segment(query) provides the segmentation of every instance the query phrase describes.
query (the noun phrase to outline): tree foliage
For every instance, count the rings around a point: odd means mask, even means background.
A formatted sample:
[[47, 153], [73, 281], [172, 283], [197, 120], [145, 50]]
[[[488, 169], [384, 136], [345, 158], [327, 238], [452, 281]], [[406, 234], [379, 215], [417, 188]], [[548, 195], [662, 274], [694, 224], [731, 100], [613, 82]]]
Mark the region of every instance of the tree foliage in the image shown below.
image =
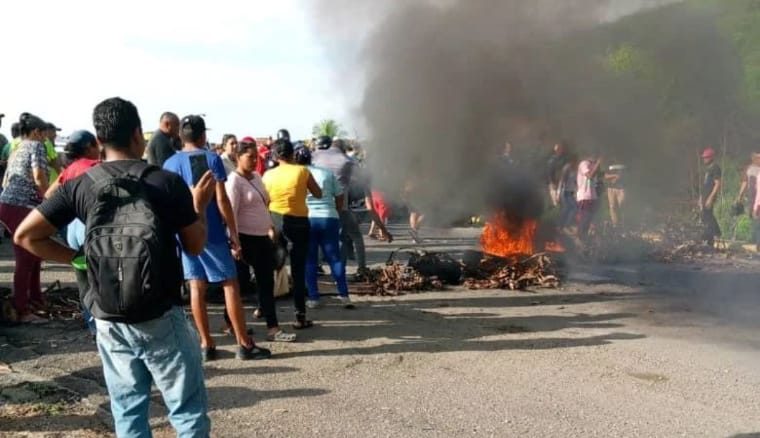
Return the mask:
[[650, 81], [654, 80], [656, 67], [654, 61], [651, 56], [641, 49], [636, 47], [629, 43], [624, 43], [608, 54], [605, 60], [605, 66], [612, 73], [620, 75], [630, 75], [636, 78]]
[[346, 132], [338, 122], [332, 119], [325, 119], [315, 124], [312, 130], [312, 134], [315, 136], [327, 136], [332, 138], [337, 137], [344, 137], [348, 134]]
[[721, 26], [730, 37], [734, 43], [743, 63], [744, 87], [743, 93], [749, 104], [756, 110], [760, 110], [760, 2], [753, 0], [742, 0], [720, 1], [711, 0], [719, 10], [721, 21]]

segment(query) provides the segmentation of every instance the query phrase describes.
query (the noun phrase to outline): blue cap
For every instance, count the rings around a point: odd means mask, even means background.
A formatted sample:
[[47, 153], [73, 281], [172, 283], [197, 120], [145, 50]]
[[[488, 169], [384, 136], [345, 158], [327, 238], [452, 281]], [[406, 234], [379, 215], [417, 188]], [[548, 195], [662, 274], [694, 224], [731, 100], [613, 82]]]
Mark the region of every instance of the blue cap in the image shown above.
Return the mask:
[[95, 135], [86, 130], [77, 130], [72, 133], [68, 138], [68, 142], [67, 143], [79, 146], [88, 146], [96, 141]]
[[96, 143], [96, 136], [85, 130], [79, 130], [72, 133], [68, 138], [67, 144], [64, 149], [67, 154], [76, 157], [83, 155], [87, 149], [94, 143]]

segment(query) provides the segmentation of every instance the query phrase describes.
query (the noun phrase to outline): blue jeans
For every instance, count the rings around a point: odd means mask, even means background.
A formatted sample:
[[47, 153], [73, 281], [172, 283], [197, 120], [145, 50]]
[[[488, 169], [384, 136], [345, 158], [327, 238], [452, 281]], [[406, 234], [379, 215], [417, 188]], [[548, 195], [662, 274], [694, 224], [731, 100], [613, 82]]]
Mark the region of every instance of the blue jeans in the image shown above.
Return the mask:
[[340, 296], [348, 296], [348, 288], [344, 263], [342, 262], [340, 254], [340, 233], [341, 221], [336, 218], [309, 218], [311, 228], [308, 255], [306, 265], [306, 280], [308, 296], [310, 300], [318, 300], [320, 296], [318, 290], [317, 275], [317, 269], [319, 253], [321, 247], [325, 262], [329, 264], [332, 276], [335, 281]]
[[577, 211], [576, 191], [563, 191], [560, 200], [560, 212], [558, 220], [558, 225], [561, 227], [567, 227], [574, 224]]
[[198, 336], [189, 324], [181, 307], [176, 306], [157, 319], [135, 324], [112, 322], [96, 319], [98, 348], [102, 359], [104, 374], [110, 398], [117, 437], [151, 437], [149, 422], [149, 404], [151, 392], [151, 383], [155, 383], [162, 395], [169, 412], [169, 420], [177, 432], [177, 437], [208, 437], [210, 432], [210, 421], [207, 415], [208, 405]]

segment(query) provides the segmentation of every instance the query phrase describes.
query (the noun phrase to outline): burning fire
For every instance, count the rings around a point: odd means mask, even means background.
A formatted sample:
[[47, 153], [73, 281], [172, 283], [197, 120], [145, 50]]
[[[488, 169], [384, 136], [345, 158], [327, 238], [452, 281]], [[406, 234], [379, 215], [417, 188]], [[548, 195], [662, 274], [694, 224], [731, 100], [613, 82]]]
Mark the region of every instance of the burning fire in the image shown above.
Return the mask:
[[549, 252], [556, 253], [563, 253], [566, 251], [564, 246], [560, 243], [555, 241], [548, 241], [545, 245], [545, 250]]
[[[538, 227], [538, 221], [534, 219], [523, 219], [522, 221], [510, 218], [507, 214], [502, 212], [495, 215], [486, 223], [481, 238], [482, 250], [487, 254], [503, 257], [509, 257], [519, 255], [534, 255], [536, 247], [536, 235]], [[566, 252], [564, 246], [558, 241], [547, 240], [544, 245], [543, 251], [558, 253]]]
[[534, 252], [534, 241], [537, 228], [537, 221], [532, 219], [525, 219], [521, 221], [511, 220], [506, 213], [497, 213], [493, 218], [486, 223], [481, 238], [481, 244], [484, 252], [491, 255], [506, 257], [517, 255], [532, 255]]

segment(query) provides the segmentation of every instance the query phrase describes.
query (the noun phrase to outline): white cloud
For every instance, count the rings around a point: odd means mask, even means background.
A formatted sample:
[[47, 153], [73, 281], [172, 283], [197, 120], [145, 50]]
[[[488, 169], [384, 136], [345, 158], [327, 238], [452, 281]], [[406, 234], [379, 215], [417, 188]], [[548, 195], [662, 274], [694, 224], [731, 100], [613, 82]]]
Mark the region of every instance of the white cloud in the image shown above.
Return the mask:
[[138, 105], [146, 129], [153, 129], [159, 114], [166, 109], [182, 113], [205, 112], [216, 137], [227, 131], [260, 135], [269, 134], [286, 125], [298, 136], [307, 136], [312, 123], [324, 117], [346, 118], [344, 105], [330, 87], [328, 67], [319, 57], [320, 52], [309, 32], [304, 13], [297, 0], [265, 1], [148, 1], [114, 2], [33, 0], [3, 4], [3, 17], [17, 17], [4, 23], [3, 33], [14, 37], [4, 39], [2, 50], [5, 61], [0, 89], [0, 112], [7, 114], [5, 132], [12, 120], [22, 111], [30, 111], [54, 122], [67, 130], [89, 127], [92, 107], [103, 98], [116, 95], [132, 100]]

